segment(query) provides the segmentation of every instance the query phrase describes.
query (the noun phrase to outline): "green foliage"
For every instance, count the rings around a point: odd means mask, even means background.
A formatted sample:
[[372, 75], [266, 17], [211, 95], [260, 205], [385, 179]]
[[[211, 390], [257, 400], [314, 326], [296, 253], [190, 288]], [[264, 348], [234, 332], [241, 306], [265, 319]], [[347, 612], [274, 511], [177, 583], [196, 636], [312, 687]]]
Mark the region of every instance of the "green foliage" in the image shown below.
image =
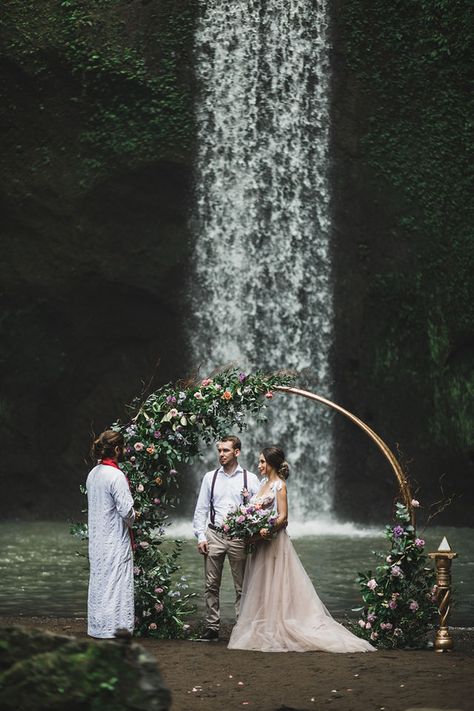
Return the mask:
[[425, 541], [417, 537], [408, 512], [404, 505], [396, 503], [395, 525], [386, 525], [385, 536], [390, 544], [388, 553], [376, 553], [381, 562], [376, 568], [365, 573], [359, 573], [358, 580], [361, 590], [364, 606], [356, 611], [362, 611], [359, 621], [352, 625], [355, 633], [379, 647], [388, 648], [425, 647], [427, 643], [427, 634], [432, 627], [437, 614], [436, 599], [435, 573], [424, 550]]
[[[378, 382], [419, 383], [424, 393], [433, 393], [428, 426], [435, 438], [460, 447], [472, 446], [472, 424], [474, 413], [458, 384], [468, 370], [472, 391], [472, 354], [456, 355], [474, 331], [474, 259], [473, 170], [474, 134], [472, 130], [473, 101], [468, 70], [474, 42], [474, 6], [466, 0], [346, 0], [341, 7], [341, 16], [336, 18], [341, 32], [341, 50], [344, 54], [358, 94], [358, 119], [363, 127], [359, 148], [363, 174], [368, 177], [367, 193], [383, 204], [384, 232], [377, 236], [378, 250], [386, 249], [386, 260], [370, 287], [370, 302], [375, 304], [374, 317], [377, 321], [373, 358]], [[463, 415], [450, 417], [456, 411]]]
[[[58, 85], [62, 96], [45, 96], [42, 104], [36, 107], [41, 121], [49, 114], [53, 123], [58, 120], [57, 111], [61, 112], [64, 123], [63, 149], [70, 162], [79, 161], [68, 170], [80, 173], [81, 188], [85, 189], [113, 166], [133, 165], [161, 159], [188, 160], [194, 133], [190, 72], [186, 71], [192, 50], [195, 8], [191, 2], [163, 0], [152, 7], [115, 0], [48, 0], [40, 5], [31, 1], [12, 0], [5, 9], [3, 20], [6, 55], [37, 83], [40, 95], [43, 88]], [[27, 155], [34, 170], [45, 170], [51, 161], [55, 138], [49, 135], [47, 144], [35, 146], [35, 156]], [[72, 130], [75, 134], [71, 145], [66, 145]]]
[[181, 548], [179, 540], [170, 545], [162, 546], [170, 511], [176, 505], [178, 498], [176, 467], [182, 462], [189, 462], [198, 454], [203, 443], [208, 444], [237, 427], [239, 431], [245, 428], [244, 415], [249, 412], [262, 417], [266, 400], [272, 397], [272, 388], [276, 385], [288, 385], [292, 379], [284, 374], [246, 374], [233, 370], [228, 370], [195, 384], [181, 385], [165, 385], [148, 397], [130, 423], [124, 425], [117, 423], [113, 428], [122, 431], [125, 437], [127, 457], [122, 467], [129, 479], [139, 517], [135, 529], [136, 549], [134, 557], [136, 634], [165, 638], [185, 637], [188, 629], [186, 619], [192, 610], [192, 599], [185, 578], [177, 579], [179, 568], [178, 559]]

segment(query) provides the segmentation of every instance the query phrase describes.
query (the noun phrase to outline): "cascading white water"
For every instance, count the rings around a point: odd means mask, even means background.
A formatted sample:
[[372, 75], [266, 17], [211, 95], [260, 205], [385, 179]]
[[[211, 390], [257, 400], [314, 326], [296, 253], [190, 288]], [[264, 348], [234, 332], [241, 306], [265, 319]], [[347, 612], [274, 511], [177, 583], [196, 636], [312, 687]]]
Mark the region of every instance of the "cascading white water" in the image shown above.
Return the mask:
[[[196, 208], [194, 222], [194, 269], [191, 287], [191, 349], [194, 363], [205, 374], [232, 361], [243, 369], [276, 370], [285, 368], [305, 373], [305, 386], [320, 394], [331, 397], [330, 351], [332, 336], [332, 308], [328, 171], [328, 26], [326, 0], [201, 0], [195, 46], [199, 91], [197, 110], [198, 150], [196, 173]], [[263, 443], [279, 442], [285, 447], [294, 478], [291, 486], [293, 509], [298, 501], [300, 516], [332, 510], [332, 438], [330, 414], [302, 399], [283, 395], [270, 407], [271, 421], [262, 431], [253, 426], [245, 437], [246, 461], [254, 466], [255, 457], [249, 457], [249, 448], [256, 454]]]

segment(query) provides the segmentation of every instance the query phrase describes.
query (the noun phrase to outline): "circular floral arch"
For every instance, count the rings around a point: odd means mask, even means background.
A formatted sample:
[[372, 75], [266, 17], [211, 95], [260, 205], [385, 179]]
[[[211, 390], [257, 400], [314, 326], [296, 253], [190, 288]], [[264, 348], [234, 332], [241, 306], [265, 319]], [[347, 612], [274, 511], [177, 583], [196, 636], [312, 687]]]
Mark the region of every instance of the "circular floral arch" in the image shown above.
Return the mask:
[[164, 537], [171, 513], [178, 503], [181, 480], [178, 470], [180, 464], [192, 461], [202, 448], [237, 428], [244, 430], [246, 414], [260, 417], [276, 391], [308, 398], [340, 412], [361, 428], [376, 444], [390, 463], [398, 482], [402, 499], [413, 520], [410, 489], [401, 468], [394, 455], [380, 437], [356, 416], [323, 397], [310, 392], [293, 387], [293, 376], [283, 373], [261, 373], [247, 374], [234, 369], [227, 369], [205, 379], [165, 385], [142, 401], [132, 404], [134, 414], [128, 423], [117, 422], [111, 427], [124, 433], [126, 445], [126, 461], [121, 465], [129, 480], [136, 507], [139, 513], [135, 531], [136, 548], [134, 555], [136, 634], [170, 638], [187, 635], [186, 620], [193, 609], [193, 594], [189, 592], [186, 580], [177, 576], [179, 570], [178, 559], [182, 545], [180, 541], [171, 542]]

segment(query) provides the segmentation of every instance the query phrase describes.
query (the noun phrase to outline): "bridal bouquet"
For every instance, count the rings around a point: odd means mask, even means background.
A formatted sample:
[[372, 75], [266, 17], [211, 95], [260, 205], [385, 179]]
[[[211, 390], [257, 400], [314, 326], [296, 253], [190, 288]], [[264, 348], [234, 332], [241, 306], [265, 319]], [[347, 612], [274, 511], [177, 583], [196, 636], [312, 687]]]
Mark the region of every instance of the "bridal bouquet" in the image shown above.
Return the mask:
[[259, 537], [261, 529], [267, 529], [271, 532], [277, 518], [276, 513], [264, 509], [261, 504], [253, 504], [249, 503], [240, 505], [230, 510], [219, 529], [228, 536], [234, 538], [243, 539], [247, 541], [246, 549], [249, 554], [255, 549], [252, 539]]

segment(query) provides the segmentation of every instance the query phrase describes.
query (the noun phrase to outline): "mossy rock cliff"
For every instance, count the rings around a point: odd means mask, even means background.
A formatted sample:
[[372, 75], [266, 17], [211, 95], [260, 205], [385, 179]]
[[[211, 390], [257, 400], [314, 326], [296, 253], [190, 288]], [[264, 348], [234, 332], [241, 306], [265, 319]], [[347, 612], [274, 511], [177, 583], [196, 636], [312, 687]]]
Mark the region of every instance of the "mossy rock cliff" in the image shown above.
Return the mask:
[[0, 425], [5, 454], [1, 474], [10, 478], [10, 497], [2, 502], [3, 514], [62, 517], [79, 509], [78, 484], [84, 480], [89, 436], [114, 420], [154, 374], [160, 383], [183, 375], [187, 366], [182, 331], [185, 307], [183, 293], [187, 266], [190, 181], [194, 135], [191, 61], [194, 14], [193, 4], [184, 0], [135, 1], [115, 0], [12, 0], [2, 9], [0, 83], [3, 99], [0, 111], [3, 137], [0, 202], [4, 218], [0, 272], [3, 299], [0, 359], [3, 378], [0, 407]]
[[171, 695], [162, 680], [154, 659], [139, 645], [123, 642], [102, 642], [80, 641], [74, 638], [16, 627], [3, 629], [0, 638], [0, 707], [5, 711], [95, 711], [167, 711], [171, 705]]

